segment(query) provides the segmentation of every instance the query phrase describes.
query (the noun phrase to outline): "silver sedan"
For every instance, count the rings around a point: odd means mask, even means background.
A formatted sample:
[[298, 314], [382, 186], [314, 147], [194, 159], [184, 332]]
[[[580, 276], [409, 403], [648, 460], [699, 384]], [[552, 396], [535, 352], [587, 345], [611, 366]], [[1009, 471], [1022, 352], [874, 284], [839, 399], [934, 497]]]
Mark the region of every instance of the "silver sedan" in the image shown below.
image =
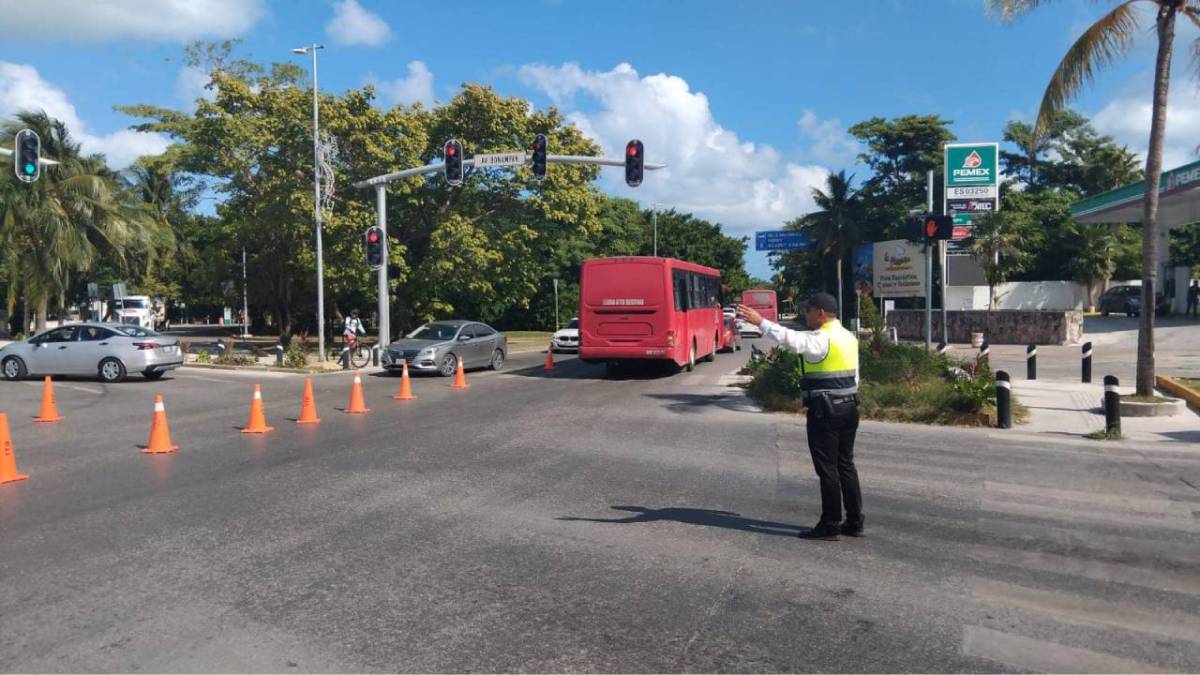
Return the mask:
[[102, 381], [112, 383], [121, 381], [130, 373], [141, 373], [146, 379], [155, 380], [168, 371], [180, 367], [184, 358], [176, 338], [168, 337], [138, 326], [100, 323], [83, 323], [64, 326], [46, 331], [24, 341], [15, 342], [0, 350], [0, 372], [6, 380], [18, 380], [30, 375], [57, 375], [98, 376]]
[[390, 343], [383, 355], [383, 367], [393, 372], [401, 370], [406, 361], [411, 370], [422, 372], [435, 372], [447, 377], [455, 374], [458, 358], [462, 358], [465, 368], [488, 367], [496, 371], [502, 367], [507, 353], [507, 337], [484, 323], [458, 320], [429, 323], [412, 332], [406, 338]]

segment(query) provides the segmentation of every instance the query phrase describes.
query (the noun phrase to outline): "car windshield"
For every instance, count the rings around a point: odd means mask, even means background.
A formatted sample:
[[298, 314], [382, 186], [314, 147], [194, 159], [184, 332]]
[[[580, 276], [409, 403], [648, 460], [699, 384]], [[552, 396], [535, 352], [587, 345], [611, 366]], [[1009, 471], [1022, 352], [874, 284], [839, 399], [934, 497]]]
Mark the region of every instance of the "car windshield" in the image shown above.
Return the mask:
[[160, 335], [154, 331], [134, 325], [111, 326], [114, 331], [132, 337], [156, 337]]
[[579, 319], [575, 318], [570, 321], [567, 327], [569, 329], [579, 329]]
[[121, 309], [146, 309], [148, 306], [147, 301], [143, 299], [134, 299], [127, 298], [120, 300], [109, 300], [109, 306], [110, 310]]
[[450, 340], [454, 338], [458, 330], [458, 326], [451, 324], [432, 323], [420, 327], [408, 336], [413, 339], [430, 340]]

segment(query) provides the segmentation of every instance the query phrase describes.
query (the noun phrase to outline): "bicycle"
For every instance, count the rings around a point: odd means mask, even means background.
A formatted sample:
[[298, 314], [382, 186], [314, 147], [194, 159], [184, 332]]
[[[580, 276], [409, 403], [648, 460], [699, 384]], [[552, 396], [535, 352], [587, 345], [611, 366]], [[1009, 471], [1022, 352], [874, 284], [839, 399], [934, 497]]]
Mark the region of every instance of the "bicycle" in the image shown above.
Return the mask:
[[[363, 368], [370, 364], [371, 360], [371, 349], [362, 343], [356, 335], [348, 339], [343, 335], [343, 348], [349, 347], [350, 365], [354, 368]], [[333, 360], [340, 363], [343, 351], [335, 347], [331, 356]]]

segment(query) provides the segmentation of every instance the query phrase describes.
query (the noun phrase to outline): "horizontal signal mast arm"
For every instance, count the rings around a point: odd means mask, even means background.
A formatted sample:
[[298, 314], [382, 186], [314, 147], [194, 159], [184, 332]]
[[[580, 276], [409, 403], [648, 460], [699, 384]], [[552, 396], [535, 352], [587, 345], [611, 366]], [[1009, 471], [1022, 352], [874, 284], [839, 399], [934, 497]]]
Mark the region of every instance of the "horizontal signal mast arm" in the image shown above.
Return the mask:
[[[39, 163], [42, 165], [57, 165], [60, 163], [58, 161], [50, 159], [43, 157], [39, 158]], [[0, 148], [0, 156], [10, 156], [13, 154], [12, 150], [4, 148]]]
[[[611, 158], [584, 156], [556, 155], [547, 155], [547, 163], [578, 164], [597, 164], [611, 166], [625, 166], [625, 160], [622, 158]], [[653, 170], [666, 168], [666, 164], [656, 164], [647, 162], [643, 164], [643, 168], [647, 170]]]
[[[353, 187], [358, 188], [372, 187], [428, 173], [434, 173], [443, 171], [443, 164], [438, 163], [373, 177], [365, 180], [353, 183]], [[624, 166], [626, 161], [622, 158], [612, 158], [581, 156], [557, 155], [547, 155], [547, 163], [578, 164], [595, 164], [611, 166]], [[644, 163], [644, 169], [653, 170], [666, 168], [665, 164]], [[463, 168], [474, 167], [474, 158], [462, 160]]]

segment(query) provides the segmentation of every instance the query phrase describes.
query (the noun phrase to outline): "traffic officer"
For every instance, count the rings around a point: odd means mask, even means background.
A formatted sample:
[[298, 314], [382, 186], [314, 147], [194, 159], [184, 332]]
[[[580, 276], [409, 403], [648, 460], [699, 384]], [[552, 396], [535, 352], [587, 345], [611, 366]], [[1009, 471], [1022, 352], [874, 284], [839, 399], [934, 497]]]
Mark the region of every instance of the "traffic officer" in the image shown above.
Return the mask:
[[[862, 536], [864, 524], [859, 478], [853, 460], [854, 441], [859, 422], [858, 399], [858, 341], [855, 335], [843, 327], [837, 319], [837, 300], [829, 293], [817, 293], [805, 304], [805, 320], [810, 331], [792, 330], [765, 319], [753, 308], [739, 304], [738, 314], [743, 320], [760, 327], [765, 337], [799, 354], [803, 371], [802, 388], [807, 410], [807, 430], [808, 444], [820, 485], [822, 512], [818, 525], [798, 536], [811, 539], [837, 540], [839, 534]], [[843, 503], [846, 519], [842, 521]]]

